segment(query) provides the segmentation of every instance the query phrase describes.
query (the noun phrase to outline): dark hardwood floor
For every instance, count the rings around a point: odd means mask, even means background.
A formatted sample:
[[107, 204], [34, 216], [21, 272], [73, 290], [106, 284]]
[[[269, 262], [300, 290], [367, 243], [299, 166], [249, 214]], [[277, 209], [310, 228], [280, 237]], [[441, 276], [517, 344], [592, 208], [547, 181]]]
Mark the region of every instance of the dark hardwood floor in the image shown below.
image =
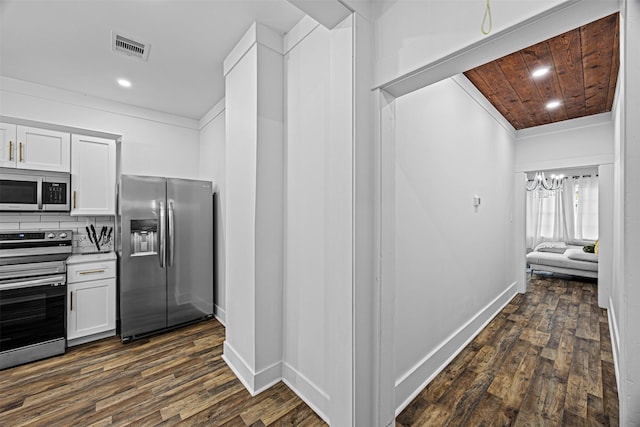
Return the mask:
[[282, 382], [252, 398], [221, 358], [225, 330], [219, 322], [212, 320], [203, 322], [171, 332], [123, 345], [116, 337], [68, 349], [65, 355], [0, 371], [0, 426], [89, 426], [132, 425], [150, 426], [179, 424], [193, 426], [318, 426], [327, 425]]
[[[516, 296], [497, 316], [416, 398], [397, 418], [396, 426], [565, 426], [618, 425], [618, 399], [606, 311], [597, 308], [597, 291], [595, 283], [533, 275], [528, 293]], [[117, 337], [68, 349], [65, 355], [0, 371], [0, 426], [103, 426], [112, 425], [269, 426], [325, 426], [320, 418], [283, 383], [252, 398], [221, 358], [225, 330], [217, 321], [211, 320], [146, 339], [122, 345]]]
[[405, 409], [397, 418], [396, 427], [426, 426], [618, 426], [618, 399], [608, 321], [606, 311], [597, 307], [597, 289], [595, 281], [579, 281], [573, 277], [556, 278], [534, 274], [530, 282], [530, 292], [516, 296], [490, 323]]

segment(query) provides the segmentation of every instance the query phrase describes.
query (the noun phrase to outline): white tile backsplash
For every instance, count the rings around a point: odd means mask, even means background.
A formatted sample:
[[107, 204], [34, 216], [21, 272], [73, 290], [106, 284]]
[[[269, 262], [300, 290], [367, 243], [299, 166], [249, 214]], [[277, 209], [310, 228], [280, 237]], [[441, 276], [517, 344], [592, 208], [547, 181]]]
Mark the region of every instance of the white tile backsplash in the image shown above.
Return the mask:
[[59, 228], [61, 229], [76, 228], [80, 226], [82, 225], [78, 222], [77, 221], [73, 222], [65, 222], [61, 221], [59, 224]]
[[60, 229], [59, 222], [26, 222], [20, 221], [20, 229], [25, 230], [54, 229]]
[[43, 221], [71, 221], [76, 222], [78, 221], [78, 217], [56, 213], [43, 213], [40, 215], [43, 219]]
[[40, 222], [41, 215], [34, 215], [24, 216], [17, 214], [12, 213], [10, 214], [3, 214], [0, 217], [0, 223], [9, 222], [19, 222], [23, 221], [28, 222]]
[[[71, 216], [67, 214], [55, 213], [0, 213], [0, 230], [4, 231], [49, 229], [56, 230], [72, 230], [73, 234], [73, 253], [93, 253], [98, 251], [94, 243], [89, 241], [85, 227], [89, 227], [94, 224], [98, 237], [103, 226], [107, 227], [107, 231], [114, 226], [114, 217], [110, 216], [89, 217], [81, 216]], [[100, 252], [113, 251], [114, 247], [113, 243], [115, 236], [115, 231], [112, 231], [110, 239], [103, 238], [100, 244]]]

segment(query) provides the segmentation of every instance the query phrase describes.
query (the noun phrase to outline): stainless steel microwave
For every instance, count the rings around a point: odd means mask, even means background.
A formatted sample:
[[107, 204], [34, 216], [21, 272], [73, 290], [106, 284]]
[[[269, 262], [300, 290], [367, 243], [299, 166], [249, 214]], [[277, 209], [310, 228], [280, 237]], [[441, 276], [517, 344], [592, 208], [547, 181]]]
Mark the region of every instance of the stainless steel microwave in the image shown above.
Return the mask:
[[8, 168], [0, 168], [0, 211], [37, 212], [70, 212], [70, 173], [12, 169]]

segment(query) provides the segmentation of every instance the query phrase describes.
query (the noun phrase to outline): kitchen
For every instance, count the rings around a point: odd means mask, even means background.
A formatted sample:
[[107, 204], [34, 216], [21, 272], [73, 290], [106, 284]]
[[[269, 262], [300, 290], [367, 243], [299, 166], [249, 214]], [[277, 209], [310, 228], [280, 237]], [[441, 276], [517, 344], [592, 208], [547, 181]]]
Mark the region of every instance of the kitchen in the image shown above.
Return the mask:
[[[81, 135], [82, 130], [67, 129], [6, 118], [0, 125], [0, 132], [9, 149], [1, 169], [0, 188], [0, 209], [3, 213], [3, 231], [0, 243], [0, 257], [3, 267], [0, 300], [2, 304], [2, 345], [0, 369], [64, 353], [64, 348], [115, 335], [117, 328], [123, 342], [213, 316], [213, 191], [211, 182], [170, 178], [121, 175], [115, 180], [121, 141], [109, 135]], [[119, 274], [116, 287], [116, 270]]]

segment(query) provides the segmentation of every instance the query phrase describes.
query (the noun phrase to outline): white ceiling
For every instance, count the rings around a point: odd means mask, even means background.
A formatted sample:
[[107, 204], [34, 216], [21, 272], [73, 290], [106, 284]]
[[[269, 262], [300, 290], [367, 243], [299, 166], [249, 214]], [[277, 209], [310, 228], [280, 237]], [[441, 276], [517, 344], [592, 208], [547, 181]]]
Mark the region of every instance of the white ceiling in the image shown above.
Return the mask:
[[[302, 12], [285, 0], [0, 0], [0, 76], [37, 83], [195, 119], [199, 119], [224, 96], [223, 60], [253, 22], [257, 21], [283, 34], [293, 27], [303, 16]], [[111, 30], [135, 36], [151, 45], [148, 63], [111, 51]], [[119, 77], [132, 81], [132, 88], [122, 89], [116, 81]]]

